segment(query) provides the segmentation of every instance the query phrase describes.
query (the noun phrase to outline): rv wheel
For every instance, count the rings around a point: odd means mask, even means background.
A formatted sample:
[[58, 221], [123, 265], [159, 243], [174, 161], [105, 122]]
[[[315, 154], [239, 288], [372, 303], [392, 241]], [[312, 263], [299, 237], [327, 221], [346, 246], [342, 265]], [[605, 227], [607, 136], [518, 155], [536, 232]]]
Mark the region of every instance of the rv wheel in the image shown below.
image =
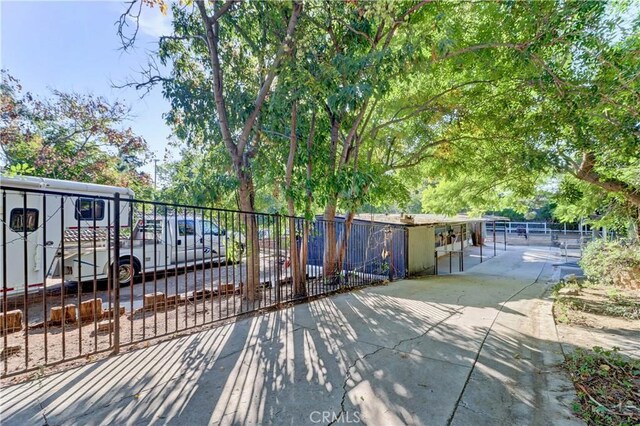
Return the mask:
[[119, 281], [121, 285], [129, 285], [132, 283], [135, 276], [137, 272], [135, 266], [131, 264], [128, 259], [121, 259], [118, 263], [118, 275]]

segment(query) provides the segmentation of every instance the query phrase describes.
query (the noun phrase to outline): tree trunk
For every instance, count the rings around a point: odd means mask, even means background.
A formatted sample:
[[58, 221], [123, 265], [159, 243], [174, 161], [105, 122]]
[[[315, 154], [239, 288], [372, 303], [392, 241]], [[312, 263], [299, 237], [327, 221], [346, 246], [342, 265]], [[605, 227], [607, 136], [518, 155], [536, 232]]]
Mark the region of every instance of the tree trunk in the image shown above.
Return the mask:
[[314, 109], [312, 115], [309, 134], [307, 138], [307, 153], [306, 176], [307, 181], [306, 186], [305, 215], [304, 224], [302, 246], [300, 254], [300, 265], [304, 279], [306, 282], [307, 273], [308, 255], [309, 233], [309, 222], [312, 216], [312, 209], [313, 195], [311, 187], [312, 169], [312, 145], [315, 132], [315, 127], [316, 113]]
[[243, 297], [251, 302], [255, 301], [260, 279], [260, 257], [258, 227], [256, 216], [252, 213], [255, 211], [254, 200], [255, 191], [252, 177], [250, 173], [246, 173], [241, 170], [238, 171], [239, 185], [238, 193], [239, 197], [239, 206], [243, 213], [240, 214], [241, 224], [246, 226], [246, 236], [245, 245], [246, 249], [245, 256], [247, 264], [247, 272], [246, 281], [243, 287]]
[[291, 108], [291, 123], [290, 146], [286, 170], [285, 182], [286, 190], [286, 197], [288, 210], [289, 250], [289, 258], [292, 283], [295, 297], [304, 297], [306, 294], [306, 288], [300, 265], [300, 257], [298, 251], [295, 213], [295, 205], [292, 190], [292, 183], [293, 171], [297, 149], [297, 103], [294, 101]]

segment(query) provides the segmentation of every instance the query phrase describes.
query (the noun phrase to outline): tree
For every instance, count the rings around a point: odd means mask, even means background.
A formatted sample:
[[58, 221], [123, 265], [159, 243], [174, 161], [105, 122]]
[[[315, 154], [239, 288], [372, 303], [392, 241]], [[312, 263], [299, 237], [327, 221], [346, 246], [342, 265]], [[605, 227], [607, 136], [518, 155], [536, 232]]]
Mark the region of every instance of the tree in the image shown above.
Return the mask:
[[[319, 190], [314, 198], [323, 204], [325, 227], [324, 259], [323, 272], [326, 276], [336, 276], [342, 266], [353, 216], [361, 200], [362, 190], [370, 183], [371, 175], [367, 169], [363, 171], [360, 162], [361, 139], [359, 133], [373, 111], [376, 100], [382, 98], [388, 90], [391, 76], [398, 73], [402, 64], [410, 61], [409, 46], [391, 45], [398, 31], [426, 2], [320, 2], [307, 17], [309, 25], [305, 32], [306, 44], [309, 48], [301, 58], [301, 62], [308, 75], [309, 96], [314, 100], [327, 125], [316, 133], [324, 151], [322, 157], [314, 160], [316, 169], [321, 177], [316, 186]], [[341, 205], [348, 211], [342, 240], [338, 242], [335, 222], [337, 210]]]
[[[451, 191], [458, 194], [458, 201], [470, 207], [493, 207], [500, 198], [531, 195], [551, 177], [567, 175], [598, 188], [633, 209], [622, 209], [632, 212], [640, 207], [640, 189], [637, 180], [640, 151], [637, 102], [639, 98], [638, 26], [625, 24], [618, 13], [602, 2], [567, 2], [559, 4], [513, 4], [512, 9], [536, 7], [546, 19], [540, 21], [543, 25], [514, 26], [512, 35], [503, 43], [491, 45], [493, 68], [511, 76], [484, 87], [484, 91], [465, 101], [452, 130], [457, 136], [477, 140], [474, 144], [453, 144], [441, 150], [439, 163], [432, 165], [431, 176], [440, 176], [434, 187], [426, 192], [423, 200]], [[473, 50], [462, 55], [473, 55], [479, 68], [486, 66], [485, 58]]]
[[62, 92], [54, 90], [50, 98], [39, 99], [28, 92], [23, 94], [19, 81], [3, 70], [2, 79], [0, 141], [0, 154], [6, 172], [22, 174], [33, 174], [44, 177], [106, 184], [133, 188], [140, 196], [151, 191], [149, 176], [137, 170], [148, 160], [146, 141], [141, 137], [136, 135], [130, 127], [122, 127], [129, 117], [129, 108], [121, 102], [110, 102], [103, 97]]
[[[255, 129], [265, 102], [280, 71], [280, 65], [284, 57], [290, 54], [294, 39], [294, 34], [302, 9], [302, 2], [285, 3], [249, 2], [242, 4], [231, 0], [207, 2], [203, 0], [194, 0], [195, 8], [176, 4], [173, 9], [175, 17], [174, 35], [162, 38], [160, 46], [160, 57], [163, 63], [173, 65], [170, 78], [152, 77], [140, 86], [163, 82], [165, 95], [171, 99], [174, 112], [169, 118], [183, 131], [198, 133], [207, 144], [213, 141], [212, 135], [218, 136], [224, 146], [237, 180], [238, 207], [244, 214], [243, 222], [247, 224], [247, 238], [248, 280], [244, 296], [251, 301], [255, 301], [260, 275], [260, 266], [257, 225], [255, 215], [255, 187], [251, 162], [260, 149], [260, 135]], [[126, 23], [126, 17], [140, 18], [131, 9], [139, 0], [133, 0], [121, 20]], [[132, 38], [124, 38], [124, 47], [133, 44]], [[194, 99], [199, 99], [202, 104], [193, 106]], [[160, 7], [166, 7], [166, 3], [159, 1]], [[197, 90], [197, 97], [191, 96]]]

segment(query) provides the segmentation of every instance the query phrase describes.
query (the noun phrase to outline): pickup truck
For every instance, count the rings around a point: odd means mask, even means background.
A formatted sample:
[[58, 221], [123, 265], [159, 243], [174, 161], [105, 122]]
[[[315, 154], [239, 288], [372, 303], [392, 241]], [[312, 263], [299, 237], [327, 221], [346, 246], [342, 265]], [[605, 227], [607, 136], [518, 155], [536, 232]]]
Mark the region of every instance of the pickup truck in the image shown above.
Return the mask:
[[[131, 232], [120, 232], [120, 250], [118, 262], [118, 278], [121, 285], [131, 284], [139, 275], [161, 270], [178, 270], [213, 261], [217, 262], [238, 261], [244, 249], [244, 237], [238, 232], [229, 233], [214, 221], [181, 216], [169, 215], [170, 216], [142, 217], [133, 219], [134, 226]], [[105, 245], [96, 246], [94, 238], [83, 238], [81, 253], [76, 250], [64, 256], [65, 279], [82, 281], [105, 278], [110, 275], [110, 265], [113, 265], [113, 253], [109, 254]], [[68, 241], [68, 247], [75, 248], [75, 241]]]

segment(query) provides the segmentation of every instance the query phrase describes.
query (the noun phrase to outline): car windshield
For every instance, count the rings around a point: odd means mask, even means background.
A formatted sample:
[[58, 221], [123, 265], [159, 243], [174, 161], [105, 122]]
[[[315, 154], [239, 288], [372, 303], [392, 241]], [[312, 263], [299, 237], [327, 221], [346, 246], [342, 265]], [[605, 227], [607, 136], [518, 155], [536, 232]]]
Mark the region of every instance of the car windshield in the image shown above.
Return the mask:
[[217, 224], [206, 220], [202, 222], [203, 232], [204, 235], [213, 235], [215, 236], [220, 235], [224, 235], [224, 231], [222, 233]]

